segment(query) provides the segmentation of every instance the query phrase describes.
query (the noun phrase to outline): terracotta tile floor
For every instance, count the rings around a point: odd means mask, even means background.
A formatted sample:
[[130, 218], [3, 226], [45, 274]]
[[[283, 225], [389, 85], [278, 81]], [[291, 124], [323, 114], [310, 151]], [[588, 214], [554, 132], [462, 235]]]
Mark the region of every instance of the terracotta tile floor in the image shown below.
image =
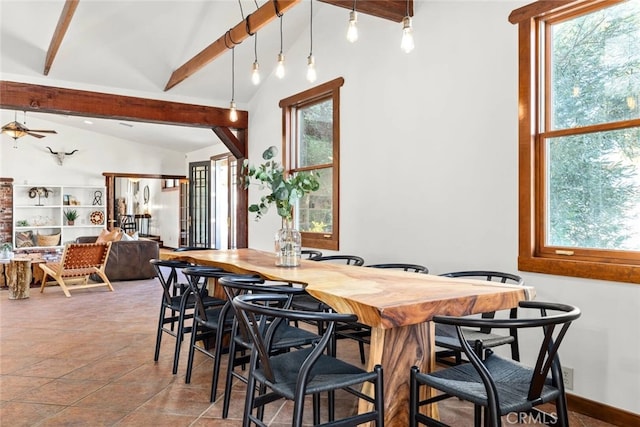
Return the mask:
[[[179, 373], [171, 375], [173, 338], [164, 334], [160, 361], [154, 364], [153, 357], [160, 293], [160, 286], [153, 280], [114, 283], [115, 293], [100, 288], [75, 291], [69, 299], [56, 287], [47, 288], [42, 295], [37, 288], [30, 288], [30, 298], [22, 300], [8, 300], [8, 290], [0, 290], [0, 425], [8, 426], [240, 426], [244, 395], [242, 383], [234, 385], [231, 413], [228, 419], [221, 419], [222, 393], [214, 404], [209, 403], [212, 361], [198, 352], [191, 384], [184, 384], [184, 371], [187, 358], [184, 344]], [[450, 400], [439, 405], [442, 419], [454, 426], [470, 426], [471, 407], [463, 401]], [[291, 403], [274, 403], [265, 415], [272, 427], [290, 425]], [[357, 364], [359, 359], [356, 344], [340, 341], [339, 355]], [[610, 426], [605, 423], [576, 414], [571, 414], [571, 426]], [[340, 399], [338, 411], [351, 411], [355, 406], [354, 400]]]

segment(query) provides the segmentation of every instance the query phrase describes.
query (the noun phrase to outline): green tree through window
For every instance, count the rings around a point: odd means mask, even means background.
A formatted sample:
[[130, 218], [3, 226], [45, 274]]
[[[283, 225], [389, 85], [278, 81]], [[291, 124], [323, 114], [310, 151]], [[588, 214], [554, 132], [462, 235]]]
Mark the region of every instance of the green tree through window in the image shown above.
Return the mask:
[[520, 270], [561, 275], [640, 283], [640, 47], [640, 1], [612, 1], [584, 0], [570, 3], [538, 1], [513, 11], [508, 20], [519, 25], [519, 184], [520, 230], [518, 266]]

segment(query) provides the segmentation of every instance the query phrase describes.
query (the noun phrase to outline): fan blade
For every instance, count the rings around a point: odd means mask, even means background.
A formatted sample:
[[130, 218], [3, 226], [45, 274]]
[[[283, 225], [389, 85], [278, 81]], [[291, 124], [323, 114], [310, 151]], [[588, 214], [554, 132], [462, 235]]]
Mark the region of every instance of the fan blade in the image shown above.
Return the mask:
[[31, 131], [27, 131], [26, 134], [27, 134], [34, 137], [38, 138], [42, 138], [46, 136], [44, 135], [40, 135], [36, 134]]
[[31, 132], [46, 133], [56, 134], [58, 133], [54, 130], [36, 130], [30, 129], [27, 131]]

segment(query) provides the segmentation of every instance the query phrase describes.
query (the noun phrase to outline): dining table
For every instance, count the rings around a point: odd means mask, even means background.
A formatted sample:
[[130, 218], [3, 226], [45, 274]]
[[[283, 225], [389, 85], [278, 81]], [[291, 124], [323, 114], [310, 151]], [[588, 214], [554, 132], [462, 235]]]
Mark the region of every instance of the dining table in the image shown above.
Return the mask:
[[[535, 289], [529, 286], [522, 286], [462, 278], [450, 278], [434, 275], [385, 269], [369, 268], [303, 259], [298, 267], [277, 267], [275, 253], [249, 248], [225, 250], [197, 250], [181, 252], [163, 252], [160, 258], [187, 261], [198, 265], [215, 266], [233, 273], [257, 274], [268, 280], [283, 281], [304, 286], [308, 293], [331, 307], [338, 313], [355, 313], [358, 317], [358, 321], [371, 327], [371, 339], [366, 363], [369, 370], [379, 363], [383, 367], [385, 427], [409, 426], [409, 376], [411, 366], [417, 366], [422, 373], [435, 370], [434, 330], [433, 315], [462, 316], [513, 308], [521, 301], [535, 299]], [[368, 409], [369, 404], [360, 399], [358, 411], [362, 412]], [[425, 410], [437, 417], [437, 407], [431, 404]], [[432, 391], [423, 386], [421, 398], [430, 396]], [[373, 396], [373, 389], [366, 386], [363, 391]]]

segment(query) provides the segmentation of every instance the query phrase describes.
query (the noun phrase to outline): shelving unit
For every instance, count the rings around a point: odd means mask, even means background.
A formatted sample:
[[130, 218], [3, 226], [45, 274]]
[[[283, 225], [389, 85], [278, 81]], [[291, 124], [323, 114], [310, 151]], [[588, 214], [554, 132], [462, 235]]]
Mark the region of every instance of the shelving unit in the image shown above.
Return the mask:
[[[106, 228], [106, 194], [105, 187], [97, 186], [74, 186], [30, 185], [14, 185], [13, 191], [14, 245], [15, 250], [62, 248], [65, 243], [74, 241], [78, 236], [99, 235], [101, 230]], [[73, 225], [68, 225], [64, 213], [68, 209], [77, 210], [78, 216]], [[44, 241], [55, 239], [54, 237], [48, 239], [42, 236], [54, 236], [60, 234], [60, 239], [55, 243]]]

